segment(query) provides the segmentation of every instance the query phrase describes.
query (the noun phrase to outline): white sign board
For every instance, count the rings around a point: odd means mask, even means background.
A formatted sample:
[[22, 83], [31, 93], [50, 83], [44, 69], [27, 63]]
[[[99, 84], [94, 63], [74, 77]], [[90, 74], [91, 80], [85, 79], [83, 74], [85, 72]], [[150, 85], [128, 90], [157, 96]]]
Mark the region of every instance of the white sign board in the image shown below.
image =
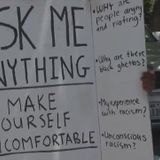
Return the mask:
[[31, 160], [55, 159], [66, 160], [129, 160], [153, 160], [150, 122], [148, 105], [146, 93], [142, 89], [140, 79], [141, 73], [146, 69], [146, 60], [144, 40], [144, 29], [142, 0], [43, 0], [1, 0], [0, 3], [0, 102], [0, 160], [22, 159]]

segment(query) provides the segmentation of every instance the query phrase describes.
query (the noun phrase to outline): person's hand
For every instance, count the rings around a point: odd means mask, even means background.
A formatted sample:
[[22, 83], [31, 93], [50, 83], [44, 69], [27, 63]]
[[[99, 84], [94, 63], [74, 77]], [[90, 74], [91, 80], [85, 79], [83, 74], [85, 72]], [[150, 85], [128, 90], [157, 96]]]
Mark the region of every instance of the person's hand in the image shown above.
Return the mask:
[[155, 88], [155, 76], [153, 72], [147, 71], [145, 73], [144, 71], [141, 78], [142, 82], [142, 86], [145, 91], [150, 92]]

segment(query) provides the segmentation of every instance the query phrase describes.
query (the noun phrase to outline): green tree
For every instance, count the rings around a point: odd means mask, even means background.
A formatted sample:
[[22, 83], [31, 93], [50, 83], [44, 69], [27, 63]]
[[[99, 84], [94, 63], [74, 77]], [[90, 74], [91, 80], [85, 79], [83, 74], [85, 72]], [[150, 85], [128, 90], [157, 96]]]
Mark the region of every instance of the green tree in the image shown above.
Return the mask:
[[146, 24], [150, 25], [151, 21], [151, 16], [152, 18], [154, 4], [155, 0], [144, 0], [144, 7], [145, 21]]

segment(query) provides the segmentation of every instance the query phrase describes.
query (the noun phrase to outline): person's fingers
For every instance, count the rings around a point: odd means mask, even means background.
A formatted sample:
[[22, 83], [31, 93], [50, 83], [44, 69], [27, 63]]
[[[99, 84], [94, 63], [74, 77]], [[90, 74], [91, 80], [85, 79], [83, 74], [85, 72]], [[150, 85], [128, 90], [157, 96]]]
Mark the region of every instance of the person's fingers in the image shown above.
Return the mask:
[[154, 89], [154, 85], [150, 85], [149, 83], [149, 85], [145, 84], [144, 86], [143, 84], [143, 89], [148, 92], [152, 91]]
[[154, 73], [152, 73], [148, 71], [143, 73], [141, 78], [142, 82], [142, 86], [145, 91], [149, 92], [153, 90], [155, 86], [155, 77]]
[[143, 80], [144, 79], [148, 79], [152, 80], [154, 77], [154, 73], [152, 73], [148, 71], [146, 73], [145, 71], [142, 75], [141, 79]]

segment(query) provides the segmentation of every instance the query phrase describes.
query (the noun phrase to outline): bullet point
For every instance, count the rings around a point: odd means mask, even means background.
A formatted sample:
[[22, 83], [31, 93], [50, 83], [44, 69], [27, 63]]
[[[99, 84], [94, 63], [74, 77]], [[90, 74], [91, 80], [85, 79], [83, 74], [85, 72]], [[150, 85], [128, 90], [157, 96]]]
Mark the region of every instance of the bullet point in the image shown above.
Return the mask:
[[93, 13], [95, 13], [95, 10], [93, 10]]

